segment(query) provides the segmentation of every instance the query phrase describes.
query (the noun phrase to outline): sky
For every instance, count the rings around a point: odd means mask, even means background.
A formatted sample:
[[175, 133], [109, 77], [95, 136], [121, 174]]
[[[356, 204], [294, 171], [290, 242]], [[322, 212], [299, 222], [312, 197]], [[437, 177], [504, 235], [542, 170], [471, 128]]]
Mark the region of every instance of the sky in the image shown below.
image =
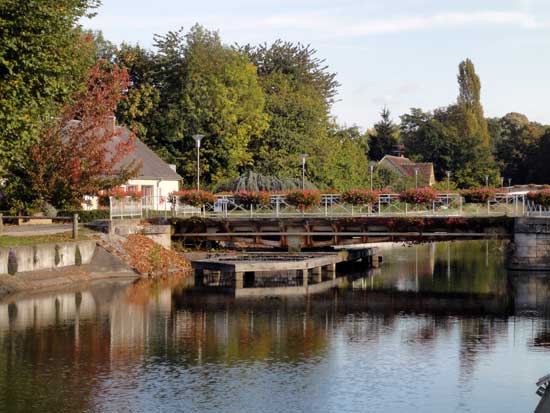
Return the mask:
[[257, 44], [280, 39], [308, 44], [315, 48], [341, 84], [333, 112], [339, 122], [348, 126], [371, 127], [379, 118], [379, 113], [384, 106], [388, 107], [396, 121], [413, 106], [428, 110], [454, 103], [458, 92], [456, 78], [458, 63], [468, 57], [473, 60], [482, 85], [481, 95], [486, 117], [502, 116], [510, 112], [522, 112], [532, 120], [550, 125], [550, 0], [269, 0], [104, 0], [95, 18], [82, 20], [83, 27], [102, 31], [106, 38], [118, 44], [124, 41], [153, 49], [154, 34], [162, 34], [182, 27], [187, 31], [195, 22], [219, 32], [224, 44]]

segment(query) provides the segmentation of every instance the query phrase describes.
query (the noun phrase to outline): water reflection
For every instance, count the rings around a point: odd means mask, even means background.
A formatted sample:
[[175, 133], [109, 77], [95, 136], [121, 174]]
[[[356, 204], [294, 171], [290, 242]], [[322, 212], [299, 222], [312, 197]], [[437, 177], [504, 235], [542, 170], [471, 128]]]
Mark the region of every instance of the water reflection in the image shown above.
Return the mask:
[[393, 246], [384, 251], [384, 267], [367, 273], [349, 271], [344, 288], [304, 298], [243, 299], [217, 294], [204, 294], [179, 284], [146, 284], [102, 283], [85, 290], [16, 298], [0, 302], [0, 411], [297, 411], [525, 411], [535, 407], [534, 380], [547, 373], [550, 363], [549, 276], [505, 272], [502, 242], [470, 242]]

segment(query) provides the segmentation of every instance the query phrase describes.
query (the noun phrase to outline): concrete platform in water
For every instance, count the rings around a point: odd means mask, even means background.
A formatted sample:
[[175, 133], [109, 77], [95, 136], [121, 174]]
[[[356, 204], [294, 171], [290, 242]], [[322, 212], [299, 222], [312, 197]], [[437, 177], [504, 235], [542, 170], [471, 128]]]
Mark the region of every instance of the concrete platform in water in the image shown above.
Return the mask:
[[238, 297], [294, 295], [302, 295], [324, 291], [338, 285], [339, 281], [336, 276], [336, 268], [337, 264], [360, 261], [365, 268], [378, 267], [381, 258], [376, 247], [352, 248], [331, 252], [289, 253], [250, 253], [214, 254], [203, 259], [193, 260], [192, 265], [195, 272], [195, 286], [199, 288], [215, 288], [220, 291], [231, 293]]

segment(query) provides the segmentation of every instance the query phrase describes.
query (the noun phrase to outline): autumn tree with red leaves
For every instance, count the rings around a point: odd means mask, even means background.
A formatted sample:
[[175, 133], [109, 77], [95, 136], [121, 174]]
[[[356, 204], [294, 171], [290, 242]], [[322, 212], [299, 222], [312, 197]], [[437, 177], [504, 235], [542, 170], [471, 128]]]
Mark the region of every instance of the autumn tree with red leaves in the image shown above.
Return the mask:
[[57, 207], [67, 207], [79, 205], [84, 195], [94, 195], [99, 191], [121, 184], [136, 175], [139, 165], [132, 163], [120, 166], [121, 160], [134, 149], [133, 143], [134, 135], [125, 133], [125, 129], [116, 127], [114, 123], [114, 114], [118, 103], [123, 99], [129, 85], [129, 78], [126, 70], [100, 59], [91, 69], [86, 84], [74, 97], [71, 104], [66, 106], [58, 119], [53, 120], [51, 126], [46, 129], [40, 141], [32, 146], [29, 152], [29, 162], [24, 171], [20, 171], [24, 176], [22, 183], [28, 188], [27, 197], [47, 202]]

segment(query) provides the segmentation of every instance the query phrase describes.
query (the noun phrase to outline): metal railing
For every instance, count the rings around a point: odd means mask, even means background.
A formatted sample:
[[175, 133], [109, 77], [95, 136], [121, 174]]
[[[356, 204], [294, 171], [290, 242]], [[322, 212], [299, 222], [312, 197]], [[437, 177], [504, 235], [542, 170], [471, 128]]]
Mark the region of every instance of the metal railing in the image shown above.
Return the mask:
[[341, 194], [323, 194], [318, 205], [308, 209], [302, 210], [290, 204], [285, 195], [279, 194], [271, 195], [268, 204], [244, 206], [240, 204], [233, 195], [218, 195], [214, 202], [198, 206], [186, 205], [176, 196], [144, 197], [140, 200], [129, 197], [110, 199], [110, 218], [186, 217], [195, 216], [228, 218], [261, 217], [327, 217], [396, 216], [496, 216], [500, 215], [515, 216], [522, 216], [527, 214], [526, 200], [523, 194], [500, 193], [484, 203], [464, 205], [462, 196], [456, 193], [440, 193], [433, 202], [422, 205], [403, 202], [397, 193], [384, 193], [379, 195], [377, 201], [368, 205], [352, 205], [343, 201]]
[[541, 205], [535, 203], [531, 201], [526, 202], [525, 210], [525, 214], [523, 215], [534, 217], [550, 217], [550, 207], [545, 207]]
[[47, 221], [42, 225], [47, 225], [54, 221], [58, 221], [71, 222], [72, 236], [74, 239], [78, 238], [79, 221], [79, 217], [77, 213], [73, 214], [73, 216], [57, 216], [53, 217], [43, 216], [35, 216], [13, 215], [4, 215], [0, 212], [0, 233], [4, 232], [4, 227], [5, 221], [16, 221], [19, 226], [23, 223], [20, 221], [30, 221], [34, 220], [39, 221]]

